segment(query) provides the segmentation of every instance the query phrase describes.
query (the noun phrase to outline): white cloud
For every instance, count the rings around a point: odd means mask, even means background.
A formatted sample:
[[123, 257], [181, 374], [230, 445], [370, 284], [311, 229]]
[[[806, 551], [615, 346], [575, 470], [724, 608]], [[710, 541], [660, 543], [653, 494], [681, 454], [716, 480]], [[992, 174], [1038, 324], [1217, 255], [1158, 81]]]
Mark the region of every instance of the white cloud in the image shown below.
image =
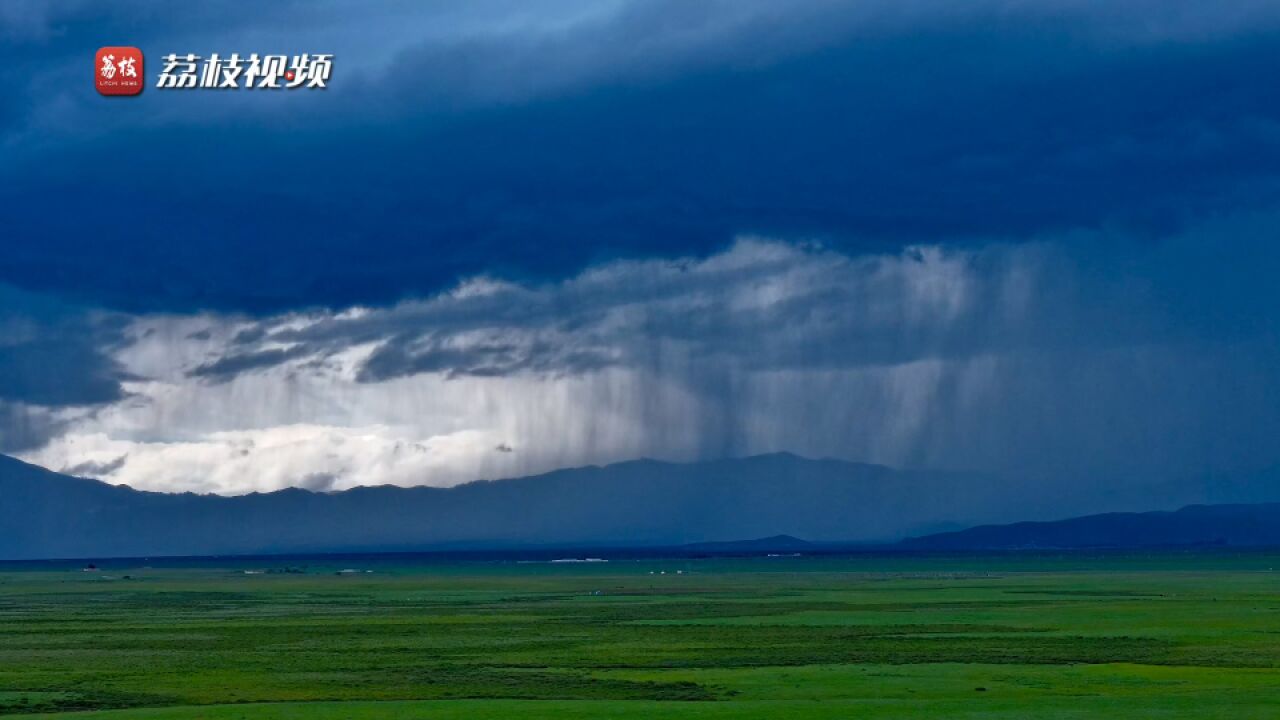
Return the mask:
[[[134, 321], [114, 359], [136, 380], [125, 383], [128, 398], [74, 420], [62, 436], [24, 457], [45, 466], [107, 468], [104, 479], [146, 489], [230, 493], [270, 490], [330, 477], [336, 489], [368, 484], [441, 485], [644, 456], [690, 459], [729, 450], [746, 452], [790, 447], [808, 433], [793, 426], [792, 396], [776, 396], [778, 386], [790, 384], [802, 398], [836, 385], [898, 417], [855, 448], [862, 458], [892, 461], [920, 421], [930, 363], [811, 373], [800, 358], [814, 343], [850, 329], [882, 333], [903, 322], [910, 333], [953, 322], [969, 301], [967, 254], [924, 249], [897, 256], [853, 259], [823, 250], [749, 239], [703, 260], [626, 261], [596, 268], [558, 284], [534, 287], [476, 279], [438, 297], [388, 308], [290, 314], [258, 321], [213, 315], [140, 317]], [[284, 348], [302, 348], [298, 354], [242, 365], [212, 379], [195, 374], [212, 363]], [[403, 345], [407, 362], [370, 381], [365, 368], [394, 341]], [[866, 297], [863, 304], [807, 309], [830, 293]], [[772, 343], [776, 361], [739, 355]], [[730, 412], [720, 406], [723, 381], [737, 399]], [[823, 320], [804, 319], [816, 309], [831, 315]], [[809, 449], [843, 455], [832, 445]]]
[[57, 466], [79, 459], [82, 467], [109, 467], [108, 480], [120, 476], [137, 489], [232, 494], [272, 490], [292, 486], [307, 486], [324, 477], [324, 485], [311, 489], [338, 490], [361, 485], [394, 484], [450, 484], [466, 478], [458, 476], [458, 471], [495, 444], [483, 431], [463, 431], [421, 439], [412, 429], [384, 426], [342, 427], [297, 424], [260, 429], [211, 432], [195, 438], [143, 442], [115, 439], [102, 432], [72, 433], [56, 439], [35, 456], [36, 460]]

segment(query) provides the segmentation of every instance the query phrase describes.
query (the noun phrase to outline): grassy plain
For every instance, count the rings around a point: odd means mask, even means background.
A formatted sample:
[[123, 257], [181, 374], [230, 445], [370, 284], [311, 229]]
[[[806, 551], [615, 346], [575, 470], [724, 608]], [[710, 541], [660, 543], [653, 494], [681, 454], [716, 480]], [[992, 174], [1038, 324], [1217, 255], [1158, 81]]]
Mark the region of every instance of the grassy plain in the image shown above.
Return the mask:
[[[405, 557], [355, 560], [243, 560], [149, 567], [107, 562], [95, 573], [71, 565], [0, 566], [0, 714], [30, 717], [267, 719], [642, 718], [1280, 718], [1280, 572], [1280, 554], [1167, 553], [1148, 555], [1059, 555], [631, 560], [586, 564], [439, 562]], [[301, 573], [267, 573], [291, 565]]]

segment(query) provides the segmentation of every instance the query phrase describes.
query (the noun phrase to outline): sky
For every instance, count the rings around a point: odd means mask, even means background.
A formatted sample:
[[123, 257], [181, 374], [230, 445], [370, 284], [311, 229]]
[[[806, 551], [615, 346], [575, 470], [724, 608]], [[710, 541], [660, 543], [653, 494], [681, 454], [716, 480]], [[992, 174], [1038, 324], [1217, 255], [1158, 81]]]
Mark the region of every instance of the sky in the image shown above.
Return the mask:
[[[293, 2], [192, 5], [9, 0], [0, 7], [0, 452], [58, 470], [151, 490], [236, 494], [295, 486], [321, 491], [376, 484], [442, 485], [644, 457], [688, 461], [782, 451], [899, 466], [999, 473], [1042, 484], [1117, 484], [1247, 475], [1280, 469], [1280, 138], [1280, 8], [1268, 2], [821, 0], [470, 0], [466, 2]], [[162, 54], [333, 53], [333, 75], [323, 91], [177, 91], [154, 88]], [[99, 97], [90, 78], [96, 49], [137, 45], [146, 55], [147, 90], [132, 98]]]

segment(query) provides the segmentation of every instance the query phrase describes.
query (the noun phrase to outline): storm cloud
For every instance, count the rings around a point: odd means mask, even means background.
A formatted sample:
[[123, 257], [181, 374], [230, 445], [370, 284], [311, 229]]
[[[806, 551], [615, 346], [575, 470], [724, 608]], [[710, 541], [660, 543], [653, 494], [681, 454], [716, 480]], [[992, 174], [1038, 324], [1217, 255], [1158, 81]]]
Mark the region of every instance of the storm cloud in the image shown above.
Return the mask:
[[[1259, 2], [852, 2], [490, 0], [464, 3], [274, 3], [261, 8], [215, 5], [171, 11], [130, 4], [8, 2], [1, 7], [0, 208], [0, 449], [56, 469], [81, 470], [146, 488], [236, 493], [298, 485], [325, 490], [377, 483], [439, 484], [641, 457], [694, 460], [780, 450], [891, 464], [1011, 473], [1027, 481], [1105, 488], [1176, 477], [1218, 478], [1280, 466], [1280, 293], [1274, 280], [1280, 270], [1280, 90], [1264, 70], [1280, 63], [1280, 10]], [[278, 93], [147, 92], [119, 102], [97, 96], [86, 78], [93, 47], [117, 41], [141, 46], [153, 65], [164, 52], [334, 52], [333, 80], [326, 91]]]
[[47, 297], [0, 285], [0, 452], [12, 452], [40, 445], [59, 430], [67, 418], [85, 409], [122, 400], [127, 396], [121, 385], [129, 376], [110, 355], [124, 342], [124, 329], [129, 319], [120, 314], [95, 311]]
[[[139, 317], [115, 358], [133, 377], [131, 399], [84, 418], [30, 458], [57, 467], [129, 457], [109, 478], [149, 488], [241, 492], [298, 484], [323, 474], [334, 488], [376, 483], [438, 484], [631, 458], [700, 459], [782, 450], [913, 467], [943, 467], [1018, 474], [1046, 482], [1149, 482], [1219, 472], [1254, 473], [1280, 463], [1271, 437], [1280, 429], [1280, 361], [1273, 289], [1259, 280], [1280, 268], [1270, 237], [1271, 217], [1257, 217], [1201, 226], [1142, 248], [1114, 247], [1106, 235], [1049, 239], [1036, 243], [912, 247], [899, 252], [854, 256], [816, 245], [747, 238], [710, 257], [614, 261], [555, 283], [521, 284], [476, 277], [433, 297], [390, 306], [293, 313], [263, 318], [209, 314]], [[1211, 238], [1232, 235], [1236, 253], [1212, 248]]]
[[[1024, 240], [1079, 229], [1116, 229], [1127, 242], [1147, 242], [1222, 213], [1263, 212], [1275, 206], [1280, 158], [1280, 92], [1261, 69], [1280, 62], [1280, 12], [1265, 3], [1111, 2], [844, 2], [656, 2], [276, 3], [251, 13], [225, 6], [172, 14], [144, 8], [21, 3], [9, 11], [4, 81], [13, 91], [1, 118], [0, 202], [9, 210], [0, 282], [134, 311], [279, 312], [313, 306], [336, 308], [429, 296], [477, 274], [535, 283], [559, 280], [611, 259], [711, 255], [745, 234], [815, 239], [854, 255], [922, 244]], [[286, 95], [150, 92], [129, 101], [105, 104], [84, 80], [88, 50], [108, 37], [133, 41], [147, 52], [335, 51], [335, 76], [327, 91]], [[102, 212], [61, 212], [74, 199]]]

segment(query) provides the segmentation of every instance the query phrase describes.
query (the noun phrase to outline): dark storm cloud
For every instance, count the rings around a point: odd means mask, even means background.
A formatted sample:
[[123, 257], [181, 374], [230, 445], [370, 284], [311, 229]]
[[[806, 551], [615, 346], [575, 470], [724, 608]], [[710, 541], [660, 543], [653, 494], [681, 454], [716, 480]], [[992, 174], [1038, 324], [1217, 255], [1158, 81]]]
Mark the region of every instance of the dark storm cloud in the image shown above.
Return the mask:
[[[382, 308], [264, 318], [255, 329], [237, 317], [228, 356], [251, 354], [259, 347], [288, 346], [294, 355], [275, 368], [257, 365], [221, 379], [245, 381], [224, 391], [234, 399], [279, 378], [305, 376], [346, 393], [387, 393], [398, 398], [442, 393], [438, 378], [473, 379], [469, 390], [483, 399], [487, 388], [500, 387], [498, 406], [520, 413], [529, 392], [568, 378], [581, 412], [605, 418], [641, 416], [636, 426], [646, 452], [662, 455], [676, 445], [708, 459], [783, 448], [806, 455], [880, 459], [890, 464], [1010, 472], [1049, 483], [1087, 483], [1093, 495], [1166, 479], [1257, 472], [1280, 464], [1280, 448], [1271, 440], [1280, 430], [1280, 294], [1266, 279], [1280, 274], [1280, 245], [1274, 241], [1275, 213], [1216, 220], [1142, 245], [1121, 243], [1111, 233], [1075, 234], [1036, 243], [915, 247], [900, 253], [852, 256], [819, 247], [750, 240], [704, 259], [628, 261], [602, 265], [563, 281], [536, 285], [475, 280], [435, 297]], [[662, 435], [673, 427], [697, 434], [680, 445]], [[528, 412], [554, 415], [558, 404], [543, 400]], [[633, 403], [618, 387], [634, 387], [648, 402]], [[508, 380], [488, 387], [474, 378]]]
[[1052, 354], [1120, 348], [1188, 347], [1274, 342], [1280, 330], [1272, 309], [1280, 304], [1280, 295], [1265, 279], [1280, 270], [1280, 249], [1273, 240], [1274, 214], [1211, 222], [1141, 246], [1128, 246], [1109, 233], [1076, 234], [1054, 241], [974, 247], [920, 246], [895, 254], [850, 256], [828, 249], [747, 240], [710, 259], [630, 261], [603, 265], [557, 284], [531, 285], [477, 280], [430, 299], [357, 313], [313, 314], [301, 326], [295, 317], [270, 318], [239, 332], [225, 356], [198, 367], [192, 374], [205, 376], [214, 367], [224, 379], [304, 358], [326, 358], [358, 346], [373, 346], [357, 375], [361, 382], [378, 382], [427, 372], [448, 376], [577, 375], [608, 367], [660, 369], [676, 355], [692, 366], [759, 372], [850, 369], [1023, 352]]
[[238, 374], [260, 368], [272, 367], [305, 354], [305, 348], [298, 347], [286, 349], [273, 349], [228, 355], [211, 362], [203, 364], [189, 371], [190, 376], [216, 381], [228, 379]]
[[[696, 255], [723, 248], [740, 232], [821, 239], [853, 253], [922, 240], [1020, 238], [1078, 227], [1116, 227], [1125, 242], [1143, 242], [1212, 215], [1266, 207], [1276, 201], [1280, 166], [1280, 91], [1262, 69], [1280, 62], [1280, 14], [1259, 4], [1136, 3], [857, 3], [814, 0], [796, 3], [630, 2], [615, 10], [589, 3], [348, 6], [279, 4], [261, 14], [212, 8], [170, 17], [156, 10], [33, 11], [8, 34], [16, 60], [5, 79], [20, 90], [4, 112], [4, 203], [12, 212], [0, 280], [131, 308], [272, 311], [301, 306], [382, 303], [429, 294], [476, 273], [549, 281], [613, 256]], [[340, 49], [330, 90], [284, 97], [147, 92], [135, 100], [111, 103], [94, 96], [86, 77], [87, 49], [109, 37], [135, 40], [153, 55], [178, 47], [201, 52], [273, 45], [284, 51]], [[103, 212], [62, 213], [67, 202], [87, 203]], [[287, 16], [289, 33], [263, 30]], [[120, 216], [112, 208], [146, 208]]]
[[330, 473], [313, 473], [303, 477], [296, 482], [295, 486], [314, 492], [328, 492], [334, 490], [338, 480], [336, 476]]
[[104, 405], [126, 397], [121, 383], [129, 378], [109, 354], [124, 343], [124, 318], [116, 314], [93, 311], [44, 296], [30, 293], [0, 284], [0, 452], [14, 452], [41, 445], [65, 426], [65, 419], [56, 414], [61, 409]]
[[[128, 337], [117, 316], [89, 308], [165, 314], [182, 332], [157, 334], [119, 357], [156, 374], [136, 406], [75, 428], [114, 441], [94, 458], [131, 454], [121, 473], [179, 466], [159, 454], [216, 432], [316, 423], [377, 423], [405, 407], [429, 416], [438, 392], [473, 392], [469, 378], [506, 378], [499, 401], [476, 395], [502, 433], [479, 444], [489, 457], [497, 436], [511, 441], [557, 466], [634, 453], [716, 457], [775, 449], [910, 464], [1025, 471], [1063, 481], [1255, 470], [1280, 463], [1279, 245], [1275, 241], [1280, 195], [1280, 88], [1266, 70], [1280, 65], [1280, 10], [1266, 3], [1107, 2], [546, 2], [273, 3], [264, 7], [0, 3], [0, 208], [0, 451], [33, 447], [68, 427], [67, 413], [120, 400], [125, 376], [112, 358]], [[118, 41], [143, 47], [153, 79], [162, 52], [335, 52], [332, 88], [291, 94], [146, 92], [128, 101], [96, 97], [87, 78], [93, 48]], [[547, 426], [547, 437], [509, 434], [507, 419]], [[539, 394], [543, 381], [568, 378], [572, 399]], [[282, 476], [324, 490], [331, 476]], [[585, 417], [587, 429], [563, 438], [557, 428]], [[209, 470], [198, 447], [189, 467]], [[301, 398], [335, 399], [321, 411]]]
[[607, 348], [575, 348], [537, 339], [515, 342], [496, 340], [482, 340], [451, 347], [435, 338], [402, 335], [383, 342], [361, 367], [356, 379], [362, 382], [375, 382], [422, 373], [441, 373], [448, 377], [470, 376], [483, 377], [500, 377], [525, 372], [560, 374], [579, 374], [617, 364]]
[[62, 469], [63, 473], [79, 477], [99, 478], [112, 473], [124, 467], [128, 459], [127, 453], [107, 462], [86, 462]]
[[30, 406], [25, 404], [0, 401], [0, 453], [13, 453], [38, 447], [59, 434], [66, 428], [66, 422], [54, 417], [46, 408]]
[[15, 400], [41, 405], [76, 405], [104, 403], [122, 398], [119, 382], [120, 378], [109, 360], [87, 341], [76, 339], [24, 343], [0, 348], [0, 398]]
[[95, 313], [51, 299], [0, 285], [0, 401], [48, 406], [95, 405], [122, 399], [123, 393], [119, 383], [127, 377], [108, 354], [111, 348], [123, 342], [123, 319], [117, 316]]

